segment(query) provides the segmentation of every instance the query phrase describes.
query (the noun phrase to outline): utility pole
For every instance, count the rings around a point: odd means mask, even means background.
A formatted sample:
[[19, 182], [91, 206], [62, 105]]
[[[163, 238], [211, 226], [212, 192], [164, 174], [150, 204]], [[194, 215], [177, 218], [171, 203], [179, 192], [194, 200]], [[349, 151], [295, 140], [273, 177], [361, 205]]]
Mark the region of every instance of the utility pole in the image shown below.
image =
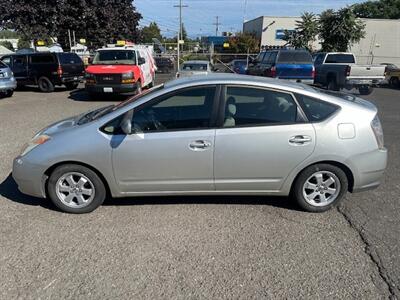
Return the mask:
[[180, 61], [180, 41], [183, 37], [183, 33], [182, 16], [182, 8], [187, 8], [188, 6], [182, 4], [182, 0], [179, 0], [179, 5], [175, 5], [173, 6], [179, 8], [179, 29], [177, 37], [178, 44], [177, 47], [177, 63], [178, 71], [179, 73]]
[[218, 36], [219, 26], [219, 25], [223, 25], [219, 22], [219, 16], [216, 16], [216, 23], [214, 23], [212, 24], [216, 26], [216, 36]]

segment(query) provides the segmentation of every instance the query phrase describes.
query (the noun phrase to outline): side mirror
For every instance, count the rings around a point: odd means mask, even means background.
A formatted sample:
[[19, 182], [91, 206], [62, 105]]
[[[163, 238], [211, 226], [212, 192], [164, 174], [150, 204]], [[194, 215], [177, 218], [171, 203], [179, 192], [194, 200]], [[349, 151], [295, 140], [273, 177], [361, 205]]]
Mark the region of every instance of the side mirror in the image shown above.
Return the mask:
[[133, 110], [131, 110], [126, 113], [125, 114], [120, 124], [120, 127], [123, 133], [127, 135], [129, 135], [133, 133], [132, 130], [132, 124]]
[[141, 65], [145, 64], [146, 61], [145, 60], [143, 57], [139, 57], [138, 60], [138, 64]]

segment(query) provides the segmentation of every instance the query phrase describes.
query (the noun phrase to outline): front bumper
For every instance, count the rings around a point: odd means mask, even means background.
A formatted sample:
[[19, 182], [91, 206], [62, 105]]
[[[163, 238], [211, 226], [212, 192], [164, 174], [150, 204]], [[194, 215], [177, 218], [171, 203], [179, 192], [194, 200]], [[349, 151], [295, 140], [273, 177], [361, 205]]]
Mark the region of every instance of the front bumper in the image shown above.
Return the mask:
[[0, 81], [0, 91], [5, 91], [12, 90], [16, 89], [17, 85], [17, 82], [14, 77], [10, 77], [12, 78], [1, 78]]
[[45, 184], [48, 177], [44, 174], [44, 170], [42, 166], [35, 165], [26, 161], [23, 157], [18, 157], [14, 159], [13, 164], [12, 176], [17, 184], [21, 193], [40, 198], [46, 198]]
[[85, 84], [85, 88], [88, 93], [94, 93], [115, 94], [124, 94], [128, 95], [131, 94], [135, 94], [137, 90], [137, 88], [136, 84]]
[[63, 77], [61, 78], [61, 82], [64, 83], [77, 82], [75, 83], [83, 82], [84, 78], [84, 76], [80, 75], [82, 76], [73, 76]]
[[382, 178], [387, 165], [387, 149], [380, 149], [374, 151], [358, 155], [351, 157], [348, 161], [349, 165], [353, 165], [357, 172], [353, 172], [354, 178], [354, 184], [352, 192], [360, 192], [373, 189], [378, 187], [381, 183]]

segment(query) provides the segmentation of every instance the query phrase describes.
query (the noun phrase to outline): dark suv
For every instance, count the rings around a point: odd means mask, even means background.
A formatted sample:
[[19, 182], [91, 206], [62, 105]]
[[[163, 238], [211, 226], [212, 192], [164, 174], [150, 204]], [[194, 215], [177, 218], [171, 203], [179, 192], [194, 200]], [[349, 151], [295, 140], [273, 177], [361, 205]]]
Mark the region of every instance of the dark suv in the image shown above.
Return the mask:
[[269, 51], [261, 52], [253, 62], [249, 66], [247, 70], [247, 74], [250, 75], [272, 77], [310, 84], [313, 84], [314, 80], [315, 72], [311, 54], [305, 50], [275, 50]]
[[1, 59], [2, 62], [7, 64], [13, 72], [19, 86], [28, 85], [38, 85], [40, 90], [43, 92], [50, 92], [54, 91], [55, 86], [65, 85], [70, 90], [77, 88], [79, 82], [83, 80], [84, 72], [84, 64], [78, 55], [74, 53], [62, 52], [64, 53], [53, 53], [48, 52], [44, 53], [38, 53], [16, 54], [3, 56]]

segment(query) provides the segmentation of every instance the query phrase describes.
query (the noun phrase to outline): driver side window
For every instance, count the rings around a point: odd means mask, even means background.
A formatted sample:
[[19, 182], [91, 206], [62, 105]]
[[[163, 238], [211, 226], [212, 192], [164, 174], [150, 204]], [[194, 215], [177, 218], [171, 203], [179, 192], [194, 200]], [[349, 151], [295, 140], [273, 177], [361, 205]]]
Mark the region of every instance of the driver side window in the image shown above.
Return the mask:
[[146, 132], [169, 131], [178, 130], [201, 129], [209, 127], [214, 103], [215, 87], [211, 86], [208, 87], [201, 87], [182, 90], [166, 96], [156, 102], [134, 111], [132, 119], [132, 127], [135, 132]]

